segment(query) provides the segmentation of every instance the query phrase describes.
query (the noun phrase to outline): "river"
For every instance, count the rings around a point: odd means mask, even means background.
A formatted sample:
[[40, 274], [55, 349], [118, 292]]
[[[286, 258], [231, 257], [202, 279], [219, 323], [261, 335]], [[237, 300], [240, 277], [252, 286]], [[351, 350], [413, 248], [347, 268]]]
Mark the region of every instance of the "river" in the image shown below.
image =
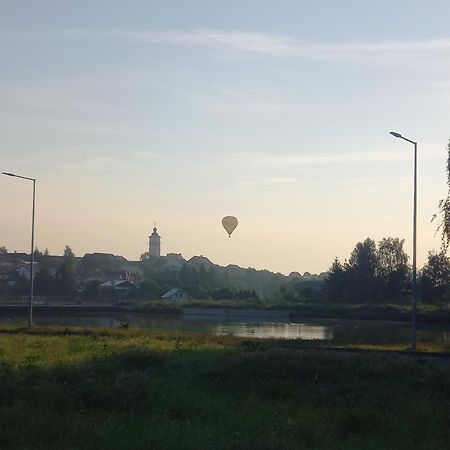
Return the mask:
[[[220, 316], [186, 315], [182, 316], [135, 313], [83, 313], [72, 315], [58, 313], [35, 316], [34, 323], [38, 325], [67, 325], [83, 327], [120, 327], [121, 323], [126, 322], [130, 328], [207, 333], [218, 335], [232, 335], [244, 337], [273, 338], [316, 340], [321, 341], [325, 340], [335, 343], [366, 343], [370, 344], [403, 343], [408, 344], [410, 337], [410, 324], [405, 322], [365, 320], [316, 319], [288, 320], [280, 318], [242, 317], [237, 318]], [[450, 324], [418, 323], [418, 342], [424, 342], [450, 345]], [[26, 324], [26, 318], [22, 316], [0, 317], [0, 324]]]

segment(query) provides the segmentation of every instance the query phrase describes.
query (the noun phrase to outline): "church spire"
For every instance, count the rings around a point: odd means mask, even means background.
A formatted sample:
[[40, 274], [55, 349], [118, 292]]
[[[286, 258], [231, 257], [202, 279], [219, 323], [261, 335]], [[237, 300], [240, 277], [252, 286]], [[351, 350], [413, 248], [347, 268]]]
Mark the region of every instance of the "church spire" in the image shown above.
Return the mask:
[[149, 255], [151, 256], [160, 257], [160, 242], [161, 238], [157, 232], [156, 222], [155, 222], [152, 234], [149, 237]]

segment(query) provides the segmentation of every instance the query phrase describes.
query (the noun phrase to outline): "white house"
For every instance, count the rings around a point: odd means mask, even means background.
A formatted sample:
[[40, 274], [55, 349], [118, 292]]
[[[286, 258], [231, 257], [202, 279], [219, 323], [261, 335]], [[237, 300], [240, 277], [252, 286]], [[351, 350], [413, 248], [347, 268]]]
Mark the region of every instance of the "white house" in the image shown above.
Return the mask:
[[190, 299], [190, 295], [187, 292], [180, 288], [172, 288], [161, 297], [162, 299], [166, 300], [181, 301]]
[[[30, 281], [31, 277], [31, 264], [29, 263], [23, 263], [22, 265], [17, 268], [16, 272], [19, 277], [23, 277], [26, 281]], [[33, 278], [35, 278], [37, 271], [38, 273], [39, 266], [37, 262], [34, 262], [33, 268], [34, 268]]]

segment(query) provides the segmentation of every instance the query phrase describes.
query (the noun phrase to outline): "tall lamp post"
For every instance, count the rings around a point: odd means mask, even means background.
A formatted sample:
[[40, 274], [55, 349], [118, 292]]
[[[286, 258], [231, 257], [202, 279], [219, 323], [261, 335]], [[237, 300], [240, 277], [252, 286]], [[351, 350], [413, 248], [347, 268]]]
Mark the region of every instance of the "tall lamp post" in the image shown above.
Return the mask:
[[34, 237], [35, 215], [35, 195], [36, 179], [28, 177], [18, 175], [11, 173], [6, 172], [2, 172], [2, 174], [12, 177], [28, 180], [33, 182], [33, 188], [32, 211], [32, 218], [31, 241], [31, 255], [30, 278], [29, 305], [28, 327], [31, 327], [33, 320], [33, 312], [32, 314], [33, 306], [34, 282]]
[[416, 350], [416, 316], [417, 294], [417, 276], [416, 257], [417, 225], [417, 142], [411, 140], [405, 137], [398, 133], [394, 132], [389, 132], [393, 136], [402, 139], [414, 145], [414, 192], [413, 215], [413, 281], [412, 292], [413, 296], [412, 301], [412, 310], [411, 341], [411, 346], [412, 350]]

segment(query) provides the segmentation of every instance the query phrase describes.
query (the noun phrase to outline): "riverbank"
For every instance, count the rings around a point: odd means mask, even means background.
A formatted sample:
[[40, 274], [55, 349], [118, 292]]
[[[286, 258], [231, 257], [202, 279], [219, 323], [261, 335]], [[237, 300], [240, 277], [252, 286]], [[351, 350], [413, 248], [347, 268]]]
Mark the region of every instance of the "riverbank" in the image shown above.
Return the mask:
[[[179, 303], [167, 303], [160, 301], [150, 301], [145, 303], [131, 302], [125, 302], [118, 304], [38, 304], [34, 305], [34, 314], [43, 316], [49, 314], [118, 313], [130, 313], [184, 315], [201, 315], [208, 316], [270, 318], [277, 320], [298, 320], [306, 318], [329, 319], [369, 320], [408, 322], [411, 320], [411, 306], [383, 304], [341, 304], [331, 303], [271, 304], [255, 306], [249, 305], [244, 301], [239, 305], [236, 301], [204, 302], [195, 301]], [[417, 310], [417, 322], [450, 324], [450, 306], [418, 305]], [[21, 315], [26, 316], [28, 308], [27, 304], [0, 304], [0, 316], [15, 315]]]
[[233, 337], [127, 330], [58, 328], [24, 329], [0, 327], [0, 410], [0, 448], [67, 449], [140, 449], [144, 448], [173, 449], [306, 449], [407, 448], [412, 449], [447, 448], [450, 437], [447, 406], [450, 399], [450, 370], [406, 355], [364, 354], [336, 354], [321, 350], [279, 347], [280, 341], [259, 341]]
[[[182, 307], [172, 304], [164, 304], [161, 302], [153, 302], [148, 304], [137, 306], [133, 304], [55, 304], [42, 304], [36, 303], [33, 307], [33, 315], [40, 316], [45, 316], [51, 314], [56, 315], [60, 314], [64, 315], [71, 314], [98, 314], [102, 313], [106, 314], [115, 313], [136, 313], [161, 314], [182, 315], [183, 311]], [[25, 317], [28, 313], [29, 307], [27, 304], [0, 304], [0, 316], [16, 315], [20, 315]]]
[[[291, 318], [318, 318], [341, 319], [371, 320], [394, 321], [411, 321], [411, 306], [391, 304], [349, 304], [327, 303], [306, 303], [296, 305], [291, 311]], [[417, 307], [417, 322], [441, 323], [450, 324], [450, 306], [427, 305], [419, 304]]]
[[[265, 308], [237, 308], [233, 302], [231, 307], [225, 304], [201, 306], [201, 302], [183, 306], [183, 314], [194, 315], [236, 317], [254, 317], [283, 318], [287, 320], [299, 320], [307, 318], [328, 319], [369, 320], [407, 322], [411, 321], [411, 307], [402, 305], [371, 305], [363, 304], [359, 305], [347, 304], [308, 303], [292, 305], [292, 304], [275, 305]], [[417, 309], [417, 322], [450, 324], [450, 308], [424, 305], [420, 305]]]
[[[411, 322], [411, 306], [407, 305], [387, 304], [350, 304], [317, 302], [311, 303], [276, 303], [256, 301], [193, 301], [172, 306], [175, 314], [177, 308], [181, 307], [184, 314], [213, 315], [240, 317], [270, 317], [297, 320], [305, 318], [363, 320]], [[417, 322], [450, 324], [450, 305], [433, 305], [417, 304]], [[137, 307], [135, 311], [145, 311], [146, 307]]]

